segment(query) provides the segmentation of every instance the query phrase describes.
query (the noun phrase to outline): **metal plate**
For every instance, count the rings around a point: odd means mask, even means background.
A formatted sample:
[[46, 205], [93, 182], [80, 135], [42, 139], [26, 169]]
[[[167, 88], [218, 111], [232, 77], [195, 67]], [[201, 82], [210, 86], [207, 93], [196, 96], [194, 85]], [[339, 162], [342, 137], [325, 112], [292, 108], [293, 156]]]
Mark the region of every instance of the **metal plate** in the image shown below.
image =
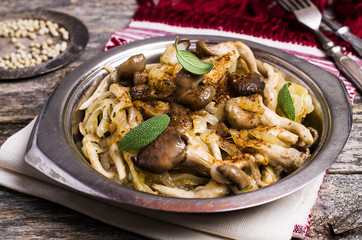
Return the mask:
[[[0, 22], [21, 19], [35, 19], [48, 21], [48, 20], [58, 24], [60, 27], [64, 27], [69, 33], [69, 37], [67, 49], [65, 51], [55, 58], [44, 62], [36, 66], [19, 69], [6, 69], [0, 68], [0, 79], [4, 80], [28, 78], [53, 71], [75, 60], [85, 48], [88, 42], [88, 31], [85, 25], [79, 19], [63, 13], [41, 9], [37, 9], [32, 11], [13, 12], [2, 14], [0, 17]], [[4, 41], [4, 39], [0, 38], [0, 53], [10, 47], [10, 37], [8, 42]]]
[[318, 143], [309, 159], [302, 167], [278, 182], [262, 189], [237, 195], [208, 199], [185, 199], [153, 195], [128, 188], [108, 179], [95, 171], [83, 157], [79, 149], [79, 142], [78, 123], [83, 116], [81, 112], [77, 110], [81, 102], [90, 95], [94, 88], [107, 73], [102, 67], [106, 64], [116, 67], [133, 55], [143, 53], [150, 63], [159, 61], [159, 57], [167, 44], [173, 44], [175, 36], [158, 37], [135, 42], [114, 48], [88, 61], [68, 75], [61, 83], [49, 99], [33, 131], [33, 137], [30, 139], [25, 161], [51, 178], [76, 190], [120, 207], [131, 207], [180, 212], [223, 212], [247, 208], [267, 203], [285, 196], [301, 188], [325, 171], [332, 165], [343, 148], [349, 134], [351, 126], [351, 108], [345, 89], [340, 80], [333, 75], [301, 59], [282, 51], [245, 40], [225, 37], [197, 35], [181, 35], [193, 41], [202, 40], [208, 43], [214, 43], [225, 41], [241, 40], [251, 47], [256, 57], [277, 67], [288, 75], [289, 80], [299, 82], [308, 88], [311, 93], [316, 110], [306, 120], [306, 125], [312, 126], [318, 130], [320, 135]]

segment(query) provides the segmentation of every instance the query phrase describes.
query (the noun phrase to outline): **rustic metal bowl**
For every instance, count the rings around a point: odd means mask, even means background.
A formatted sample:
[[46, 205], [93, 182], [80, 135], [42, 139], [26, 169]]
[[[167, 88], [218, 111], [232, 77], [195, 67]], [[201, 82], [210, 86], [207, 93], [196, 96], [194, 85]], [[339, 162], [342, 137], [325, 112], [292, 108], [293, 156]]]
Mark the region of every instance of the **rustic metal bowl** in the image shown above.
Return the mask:
[[[138, 41], [114, 48], [86, 62], [72, 72], [62, 81], [49, 99], [41, 114], [38, 118], [30, 140], [25, 161], [49, 177], [73, 189], [117, 206], [137, 207], [178, 212], [221, 212], [247, 208], [267, 203], [285, 196], [301, 188], [325, 171], [332, 165], [343, 148], [349, 134], [351, 126], [351, 107], [345, 88], [337, 77], [303, 60], [285, 52], [241, 39], [251, 47], [256, 57], [277, 67], [287, 74], [292, 81], [296, 81], [308, 88], [312, 95], [315, 106], [314, 112], [307, 117], [305, 124], [318, 130], [320, 136], [311, 156], [302, 167], [278, 182], [262, 189], [237, 195], [208, 199], [186, 199], [153, 195], [128, 188], [108, 179], [94, 170], [82, 155], [79, 149], [80, 137], [78, 130], [78, 125], [84, 114], [77, 110], [80, 105], [92, 92], [100, 81], [108, 72], [102, 68], [106, 64], [116, 67], [133, 55], [143, 53], [147, 59], [147, 63], [157, 62], [166, 45], [173, 44], [175, 36], [167, 36]], [[199, 35], [182, 35], [192, 41], [203, 40], [208, 43], [235, 40], [240, 40], [234, 38]]]

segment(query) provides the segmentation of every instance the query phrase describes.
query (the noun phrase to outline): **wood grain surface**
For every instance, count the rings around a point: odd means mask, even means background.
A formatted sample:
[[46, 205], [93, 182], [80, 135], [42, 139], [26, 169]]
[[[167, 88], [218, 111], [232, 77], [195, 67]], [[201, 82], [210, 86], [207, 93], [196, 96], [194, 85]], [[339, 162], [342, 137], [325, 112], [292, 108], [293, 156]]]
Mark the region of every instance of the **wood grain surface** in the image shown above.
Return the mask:
[[[76, 17], [85, 23], [89, 31], [89, 42], [85, 50], [79, 58], [59, 70], [40, 76], [22, 80], [0, 81], [0, 145], [10, 136], [28, 124], [39, 113], [50, 95], [65, 75], [88, 59], [100, 53], [112, 32], [125, 28], [130, 21], [137, 6], [135, 0], [13, 0], [0, 0], [0, 14], [5, 12], [39, 8], [43, 8], [66, 13]], [[361, 164], [362, 156], [361, 146], [362, 140], [362, 99], [358, 94], [353, 107], [353, 123], [350, 137], [343, 151], [336, 162], [329, 170], [323, 183], [312, 214], [311, 228], [309, 229], [307, 239], [362, 239], [362, 222], [361, 211], [362, 203], [361, 178], [362, 168]], [[105, 224], [57, 204], [48, 201], [0, 187], [0, 239], [125, 239], [144, 239], [143, 237]]]

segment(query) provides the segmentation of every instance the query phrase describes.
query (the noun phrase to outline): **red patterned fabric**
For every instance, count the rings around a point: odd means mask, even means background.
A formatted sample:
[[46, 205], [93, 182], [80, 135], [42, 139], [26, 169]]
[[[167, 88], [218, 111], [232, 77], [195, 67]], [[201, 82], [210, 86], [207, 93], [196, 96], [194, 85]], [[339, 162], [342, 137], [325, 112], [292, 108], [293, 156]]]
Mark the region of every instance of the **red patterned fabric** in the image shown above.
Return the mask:
[[[153, 0], [138, 0], [139, 7], [134, 17], [134, 20], [164, 23], [175, 26], [214, 29], [245, 34], [260, 37], [287, 42], [291, 42], [309, 46], [317, 46], [316, 38], [312, 33], [294, 19], [293, 15], [285, 11], [279, 6], [275, 0], [173, 0], [160, 0], [156, 5]], [[332, 6], [333, 11], [336, 16], [336, 20], [342, 24], [350, 27], [351, 31], [358, 36], [362, 38], [362, 2], [359, 0], [337, 0]], [[343, 42], [331, 33], [326, 34], [336, 43], [346, 48], [347, 52], [352, 50], [350, 44]], [[314, 0], [315, 4], [322, 12], [328, 0]]]

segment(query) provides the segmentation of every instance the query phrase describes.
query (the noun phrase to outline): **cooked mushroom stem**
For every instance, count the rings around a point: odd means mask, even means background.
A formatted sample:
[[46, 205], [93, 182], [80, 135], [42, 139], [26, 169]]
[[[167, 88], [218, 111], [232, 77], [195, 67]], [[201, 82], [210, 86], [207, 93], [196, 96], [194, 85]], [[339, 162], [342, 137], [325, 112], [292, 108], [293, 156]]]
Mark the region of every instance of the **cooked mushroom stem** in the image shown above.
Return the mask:
[[281, 78], [280, 74], [277, 74], [272, 66], [266, 63], [263, 63], [263, 66], [267, 73], [265, 88], [264, 89], [265, 105], [272, 110], [275, 111], [277, 107], [278, 89], [278, 83], [282, 80], [279, 78]]
[[319, 135], [317, 130], [311, 127], [308, 127], [308, 128], [311, 133], [313, 137], [313, 143], [315, 143], [318, 139]]
[[251, 72], [258, 72], [258, 71], [255, 58], [253, 53], [249, 47], [245, 44], [243, 42], [237, 41], [224, 42], [214, 45], [207, 45], [201, 41], [197, 44], [197, 51], [202, 54], [217, 56], [221, 56], [227, 53], [232, 51], [236, 51], [245, 62]]
[[208, 47], [204, 41], [197, 41], [196, 43], [196, 47], [198, 54], [199, 54], [203, 56], [214, 56], [219, 54], [219, 52], [215, 51], [214, 51]]
[[256, 113], [251, 112], [241, 109], [236, 98], [231, 98], [233, 99], [228, 100], [225, 106], [225, 111], [226, 117], [228, 121], [233, 128], [240, 129], [249, 129], [257, 127], [260, 123], [260, 115]]
[[216, 164], [217, 165], [222, 164], [222, 161], [220, 161], [216, 159], [206, 150], [197, 142], [191, 138], [188, 139], [188, 144], [186, 150], [186, 157], [185, 162], [184, 160], [180, 166], [181, 167], [190, 167], [190, 169], [194, 169], [196, 171], [200, 174], [207, 176], [209, 176], [211, 167]]
[[131, 57], [125, 62], [120, 65], [117, 69], [116, 80], [120, 80], [121, 77], [122, 79], [123, 80], [132, 80], [133, 76], [135, 72], [142, 71], [145, 69], [146, 63], [146, 59], [144, 55], [143, 54], [139, 54]]
[[266, 107], [263, 109], [265, 110], [261, 118], [261, 123], [266, 126], [278, 126], [298, 135], [302, 140], [308, 144], [312, 144], [314, 141], [313, 137], [309, 129], [308, 129], [303, 125], [299, 123], [290, 120], [284, 117], [282, 117], [278, 115], [273, 111]]
[[[297, 122], [292, 121], [287, 118], [279, 116], [279, 115], [264, 105], [263, 101], [262, 96], [258, 94], [255, 94], [247, 97], [243, 97], [233, 98], [227, 101], [225, 108], [226, 115], [229, 122], [233, 128], [242, 129], [255, 127], [260, 124], [272, 127], [277, 126], [296, 134], [307, 144], [312, 144], [314, 141], [313, 137], [309, 129], [308, 129], [303, 125]], [[250, 102], [250, 106], [246, 106], [253, 112], [243, 110], [240, 106], [241, 104], [245, 105]]]
[[163, 194], [174, 197], [185, 198], [213, 198], [220, 197], [226, 195], [229, 191], [227, 185], [218, 183], [212, 179], [205, 185], [204, 186], [200, 186], [192, 190], [186, 190], [178, 188], [172, 187], [168, 187], [163, 185], [155, 184], [152, 185], [152, 188]]
[[308, 150], [311, 146], [315, 144], [318, 139], [319, 136], [317, 130], [311, 127], [308, 127], [308, 129], [310, 132], [313, 138], [313, 143], [309, 144], [305, 142], [301, 139], [300, 139], [291, 146], [291, 147], [295, 148], [300, 151], [304, 152], [308, 151]]
[[[208, 125], [208, 129], [213, 130], [214, 130], [216, 134], [222, 137], [224, 137], [227, 135], [229, 129], [228, 128], [224, 122], [218, 121], [217, 123], [213, 125], [211, 124]], [[221, 140], [225, 140], [226, 139], [222, 138]]]
[[240, 190], [241, 190], [249, 186], [251, 182], [250, 179], [250, 178], [244, 171], [237, 167], [233, 165], [224, 164], [226, 165], [221, 165], [216, 168], [218, 172], [219, 172], [228, 180], [232, 183], [237, 185], [239, 189]]
[[247, 146], [256, 150], [260, 153], [267, 157], [269, 161], [269, 164], [276, 167], [277, 166], [281, 166], [286, 169], [292, 166], [292, 164], [298, 164], [304, 162], [305, 160], [309, 155], [309, 151], [305, 153], [301, 152], [294, 148], [285, 148], [277, 145], [265, 143], [261, 143], [252, 141], [249, 141], [247, 145]]

